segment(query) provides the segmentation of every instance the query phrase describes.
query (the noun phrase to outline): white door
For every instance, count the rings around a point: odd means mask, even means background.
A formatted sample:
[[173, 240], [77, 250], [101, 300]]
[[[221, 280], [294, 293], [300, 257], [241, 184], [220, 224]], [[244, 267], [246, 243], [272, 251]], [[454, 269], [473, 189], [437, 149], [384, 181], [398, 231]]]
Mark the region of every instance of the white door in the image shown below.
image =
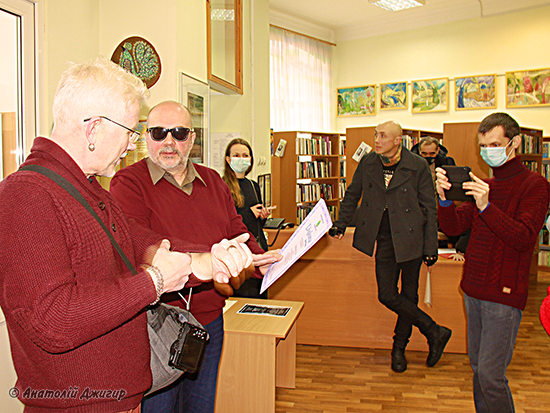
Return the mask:
[[[33, 2], [24, 0], [0, 0], [0, 55], [2, 59], [0, 66], [0, 144], [2, 156], [0, 158], [0, 180], [18, 168], [24, 157], [27, 149], [24, 142], [32, 142], [35, 132], [35, 47], [34, 31], [35, 19]], [[7, 331], [4, 315], [0, 310], [0, 380], [0, 404], [2, 413], [18, 413], [23, 411], [23, 405], [16, 397], [17, 392], [13, 389], [17, 378], [12, 362]]]

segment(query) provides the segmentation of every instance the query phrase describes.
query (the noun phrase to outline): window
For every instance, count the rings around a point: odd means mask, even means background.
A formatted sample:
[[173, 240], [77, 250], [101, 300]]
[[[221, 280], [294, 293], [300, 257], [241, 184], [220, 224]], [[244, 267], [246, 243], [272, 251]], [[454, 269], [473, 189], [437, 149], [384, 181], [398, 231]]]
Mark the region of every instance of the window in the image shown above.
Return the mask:
[[332, 130], [333, 97], [332, 80], [332, 50], [330, 44], [272, 26], [270, 30], [270, 103], [271, 127], [276, 131], [305, 131], [328, 132]]
[[34, 30], [34, 3], [26, 0], [0, 0], [0, 55], [4, 56], [0, 70], [0, 78], [3, 82], [0, 97], [1, 128], [0, 143], [2, 150], [2, 156], [0, 160], [0, 179], [15, 171], [22, 162], [25, 156], [25, 151], [35, 137], [35, 87]]

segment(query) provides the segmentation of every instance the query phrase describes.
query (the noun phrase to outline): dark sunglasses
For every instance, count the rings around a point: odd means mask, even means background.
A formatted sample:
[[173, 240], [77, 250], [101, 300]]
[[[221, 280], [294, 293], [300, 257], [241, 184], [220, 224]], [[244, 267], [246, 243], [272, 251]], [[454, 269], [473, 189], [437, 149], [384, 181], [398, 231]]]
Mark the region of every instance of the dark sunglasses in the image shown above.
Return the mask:
[[150, 134], [151, 138], [155, 141], [163, 141], [167, 136], [170, 132], [172, 136], [175, 140], [182, 142], [188, 140], [189, 134], [192, 130], [188, 128], [182, 127], [176, 127], [171, 129], [160, 127], [152, 127], [147, 129]]

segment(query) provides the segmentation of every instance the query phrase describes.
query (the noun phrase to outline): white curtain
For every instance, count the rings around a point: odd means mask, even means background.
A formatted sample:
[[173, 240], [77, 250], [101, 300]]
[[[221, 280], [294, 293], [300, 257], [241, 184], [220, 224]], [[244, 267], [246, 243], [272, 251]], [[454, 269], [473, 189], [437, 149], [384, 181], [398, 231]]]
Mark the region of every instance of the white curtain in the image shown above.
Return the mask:
[[288, 130], [319, 132], [332, 132], [333, 97], [332, 78], [332, 54], [331, 45], [271, 26], [270, 31], [270, 106], [271, 126], [274, 131], [290, 131]]

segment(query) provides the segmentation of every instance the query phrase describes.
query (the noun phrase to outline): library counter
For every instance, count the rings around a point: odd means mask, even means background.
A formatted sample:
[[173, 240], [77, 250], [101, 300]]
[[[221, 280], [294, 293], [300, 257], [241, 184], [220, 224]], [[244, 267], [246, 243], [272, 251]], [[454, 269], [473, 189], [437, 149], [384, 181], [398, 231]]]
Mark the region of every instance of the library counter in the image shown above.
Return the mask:
[[[348, 228], [344, 237], [340, 240], [325, 235], [278, 280], [268, 290], [269, 299], [299, 301], [306, 303], [297, 324], [297, 343], [303, 344], [368, 348], [391, 349], [393, 333], [397, 316], [378, 301], [374, 259], [352, 247], [354, 228]], [[437, 323], [451, 328], [454, 332], [445, 350], [454, 353], [467, 353], [467, 324], [462, 292], [459, 287], [462, 271], [462, 263], [440, 257], [431, 272], [431, 307], [424, 303], [427, 272], [427, 267], [422, 265], [419, 292], [419, 307], [433, 318]], [[428, 351], [426, 339], [415, 327], [407, 350]], [[293, 233], [293, 229], [281, 230], [273, 249], [281, 248]], [[277, 230], [267, 230], [270, 244], [275, 236]]]

